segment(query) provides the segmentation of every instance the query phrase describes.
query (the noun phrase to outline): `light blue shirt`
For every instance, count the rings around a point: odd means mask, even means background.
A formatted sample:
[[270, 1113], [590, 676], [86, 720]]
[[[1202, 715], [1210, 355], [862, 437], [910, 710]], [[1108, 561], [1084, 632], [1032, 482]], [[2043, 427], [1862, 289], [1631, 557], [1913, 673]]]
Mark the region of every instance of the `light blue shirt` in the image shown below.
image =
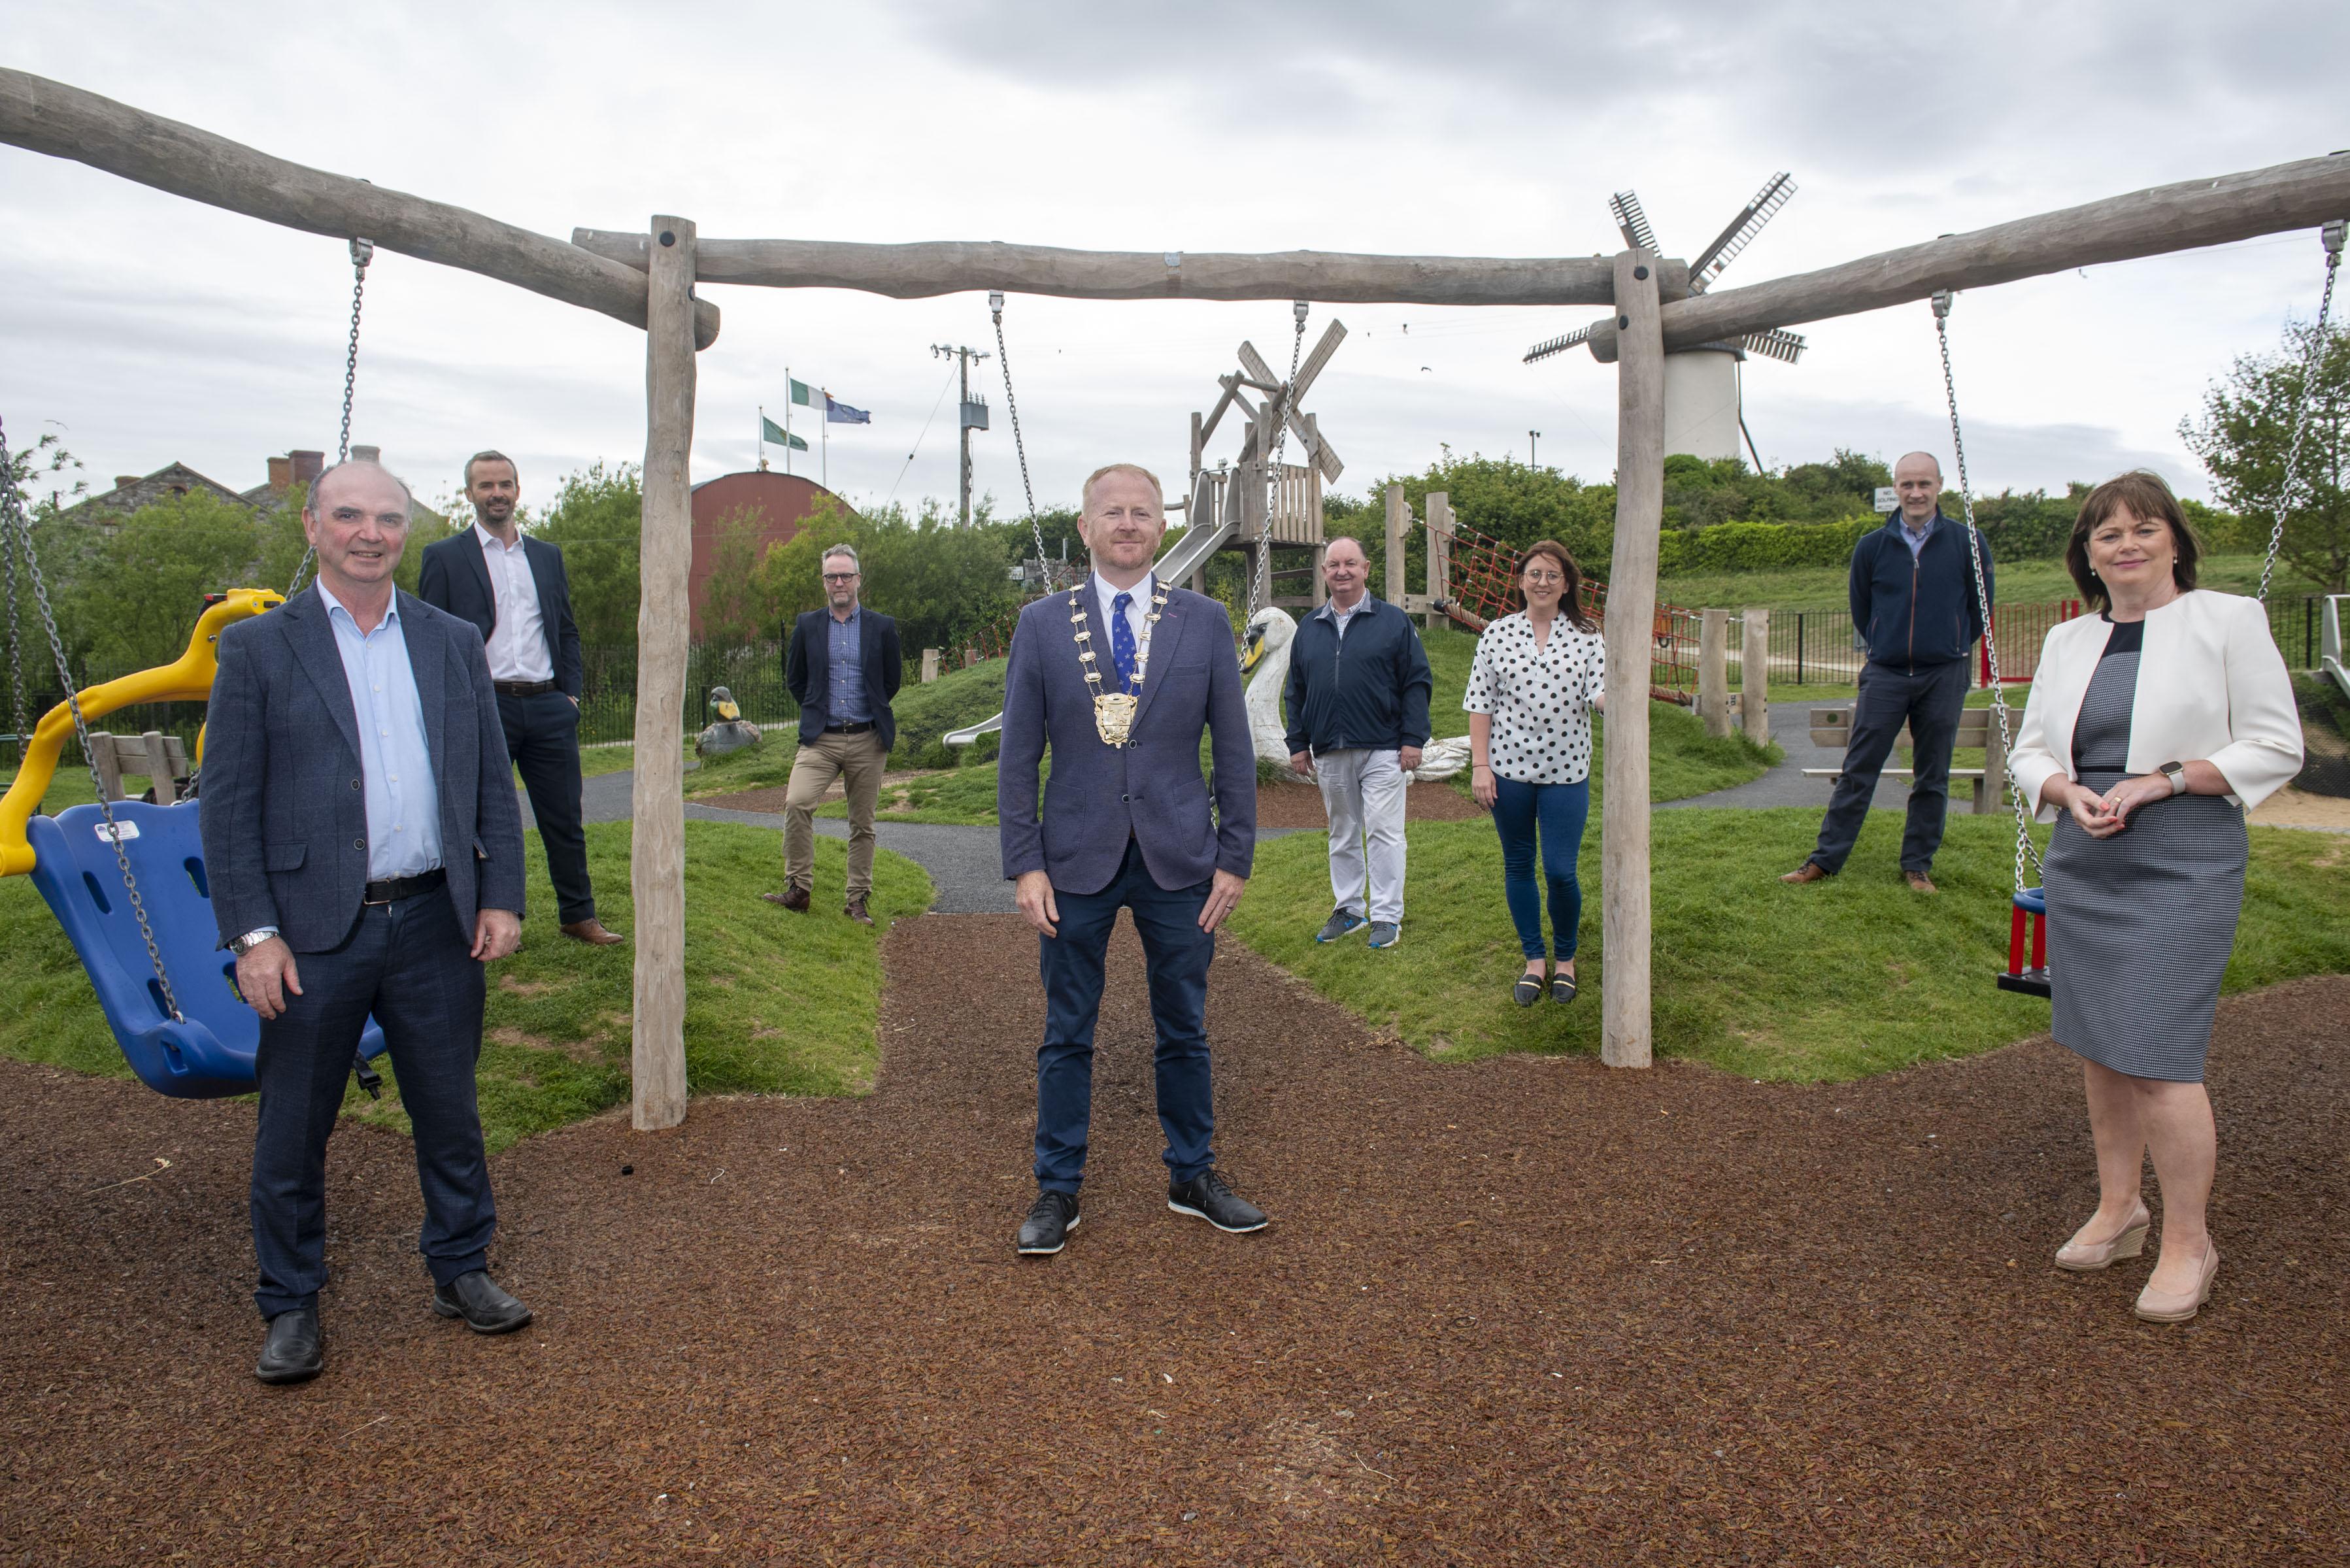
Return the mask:
[[1924, 545], [1939, 524], [1940, 514], [1937, 513], [1930, 515], [1922, 528], [1912, 530], [1905, 515], [1901, 520], [1901, 533], [1913, 556], [1913, 561], [1920, 558]]
[[359, 730], [369, 848], [367, 879], [373, 881], [414, 876], [443, 866], [439, 797], [421, 702], [397, 606], [397, 596], [378, 627], [363, 635], [352, 615], [320, 582], [317, 589], [328, 611], [353, 703]]

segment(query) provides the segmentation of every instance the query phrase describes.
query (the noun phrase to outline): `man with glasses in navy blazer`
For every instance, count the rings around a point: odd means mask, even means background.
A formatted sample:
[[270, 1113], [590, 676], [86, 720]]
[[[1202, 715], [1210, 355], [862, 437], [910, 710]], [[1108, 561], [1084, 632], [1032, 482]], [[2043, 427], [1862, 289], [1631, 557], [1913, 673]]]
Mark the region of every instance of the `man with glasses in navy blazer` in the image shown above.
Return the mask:
[[[1156, 1038], [1155, 1072], [1170, 1209], [1233, 1233], [1263, 1229], [1267, 1215], [1235, 1193], [1215, 1165], [1210, 1054], [1205, 1030], [1207, 981], [1216, 930], [1242, 897], [1253, 858], [1256, 760], [1229, 616], [1218, 601], [1156, 579], [1151, 566], [1166, 526], [1158, 479], [1135, 464], [1110, 464], [1087, 480], [1080, 528], [1095, 568], [1087, 581], [1033, 602], [1020, 614], [1008, 660], [998, 777], [1002, 863], [1022, 912], [1038, 931], [1045, 1009], [1034, 1165], [1039, 1192], [1017, 1234], [1022, 1255], [1056, 1254], [1076, 1225], [1088, 1137], [1093, 1049], [1109, 937], [1120, 908], [1129, 911], [1145, 950]], [[1202, 777], [1199, 756], [1203, 729], [1211, 739], [1213, 784]], [[1052, 767], [1039, 809], [1038, 768], [1049, 743]]]

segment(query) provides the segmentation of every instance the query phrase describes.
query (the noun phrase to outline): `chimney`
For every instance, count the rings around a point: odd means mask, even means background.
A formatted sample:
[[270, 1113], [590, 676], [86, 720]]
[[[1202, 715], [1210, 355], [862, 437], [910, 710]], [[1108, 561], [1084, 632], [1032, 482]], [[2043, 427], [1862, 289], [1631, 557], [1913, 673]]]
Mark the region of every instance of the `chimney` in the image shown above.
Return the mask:
[[380, 446], [355, 444], [349, 448], [349, 456], [351, 461], [380, 464], [381, 460]]
[[273, 456], [267, 459], [268, 487], [273, 494], [283, 495], [291, 486], [291, 460], [285, 456]]
[[322, 451], [296, 449], [289, 452], [292, 483], [308, 485], [315, 482], [324, 470], [324, 454]]
[[143, 476], [134, 475], [116, 475], [115, 485], [118, 490], [126, 490], [138, 483]]

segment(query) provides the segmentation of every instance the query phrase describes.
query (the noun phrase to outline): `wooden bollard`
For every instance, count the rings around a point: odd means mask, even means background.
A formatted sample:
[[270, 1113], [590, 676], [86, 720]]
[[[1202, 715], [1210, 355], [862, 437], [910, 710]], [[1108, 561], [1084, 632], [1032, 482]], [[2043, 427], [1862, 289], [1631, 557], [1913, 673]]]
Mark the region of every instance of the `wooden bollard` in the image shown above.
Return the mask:
[[937, 680], [941, 673], [942, 650], [937, 648], [923, 649], [920, 681], [925, 684]]
[[1769, 745], [1771, 738], [1768, 688], [1769, 610], [1752, 607], [1744, 611], [1742, 656], [1742, 717], [1744, 734], [1759, 745]]
[[1729, 613], [1726, 609], [1708, 608], [1701, 610], [1698, 679], [1697, 705], [1708, 736], [1717, 738], [1729, 736], [1732, 731], [1727, 680], [1727, 641]]

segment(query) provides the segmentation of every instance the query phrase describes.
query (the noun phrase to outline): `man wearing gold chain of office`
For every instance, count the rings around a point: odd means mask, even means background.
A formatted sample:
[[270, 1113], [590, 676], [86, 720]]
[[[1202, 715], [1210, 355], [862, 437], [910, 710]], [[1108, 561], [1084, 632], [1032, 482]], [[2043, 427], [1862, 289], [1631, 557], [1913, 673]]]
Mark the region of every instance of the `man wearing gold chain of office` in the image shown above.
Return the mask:
[[[1216, 1167], [1205, 999], [1216, 929], [1240, 898], [1253, 864], [1256, 762], [1230, 620], [1220, 602], [1157, 579], [1151, 568], [1165, 526], [1159, 483], [1146, 469], [1117, 463], [1096, 472], [1085, 484], [1080, 528], [1095, 569], [1087, 581], [1029, 604], [1015, 627], [1007, 670], [998, 779], [1002, 861], [1022, 911], [1037, 929], [1047, 1017], [1038, 1058], [1037, 1196], [1019, 1231], [1016, 1250], [1030, 1256], [1057, 1253], [1077, 1223], [1088, 1133], [1093, 1048], [1108, 940], [1120, 908], [1129, 910], [1145, 950], [1156, 1041], [1154, 1065], [1170, 1209], [1234, 1233], [1263, 1228], [1264, 1212], [1237, 1195]], [[1212, 785], [1198, 765], [1202, 730], [1211, 739]], [[1038, 768], [1049, 743], [1052, 767], [1039, 805]]]

